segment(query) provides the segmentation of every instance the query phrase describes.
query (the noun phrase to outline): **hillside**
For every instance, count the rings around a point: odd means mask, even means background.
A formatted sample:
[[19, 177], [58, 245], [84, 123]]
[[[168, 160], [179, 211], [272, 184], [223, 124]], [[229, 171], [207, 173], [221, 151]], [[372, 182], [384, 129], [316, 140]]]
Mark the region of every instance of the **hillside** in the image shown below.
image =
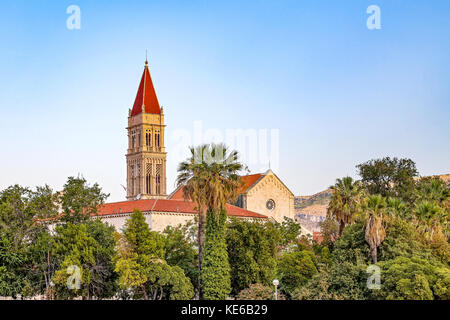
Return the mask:
[[[313, 207], [327, 206], [331, 197], [331, 193], [332, 193], [331, 189], [327, 189], [327, 190], [322, 191], [313, 195], [307, 196], [299, 196], [295, 197], [294, 203], [296, 211], [300, 211], [304, 212]], [[318, 213], [317, 215], [323, 215], [319, 213]]]
[[436, 176], [439, 177], [447, 183], [450, 183], [450, 174], [446, 174], [444, 175], [440, 175]]
[[321, 192], [308, 196], [299, 196], [295, 197], [294, 201], [296, 217], [297, 221], [305, 228], [312, 232], [316, 231], [320, 231], [319, 223], [325, 219], [327, 209], [331, 196], [331, 189], [328, 189]]

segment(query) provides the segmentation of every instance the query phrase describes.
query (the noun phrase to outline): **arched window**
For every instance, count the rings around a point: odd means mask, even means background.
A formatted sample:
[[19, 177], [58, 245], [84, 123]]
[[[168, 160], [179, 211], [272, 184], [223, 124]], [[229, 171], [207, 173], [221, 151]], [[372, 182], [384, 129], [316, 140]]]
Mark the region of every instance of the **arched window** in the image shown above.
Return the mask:
[[160, 134], [159, 129], [155, 134], [155, 146], [159, 148], [160, 146]]
[[139, 163], [137, 166], [137, 185], [138, 189], [137, 194], [140, 194], [141, 192], [141, 166]]
[[135, 177], [135, 172], [134, 165], [131, 165], [130, 169], [131, 171], [131, 186], [130, 195], [134, 195]]
[[145, 179], [146, 187], [146, 194], [151, 194], [151, 172], [152, 166], [151, 164], [147, 164], [146, 167], [146, 175]]
[[146, 132], [146, 146], [151, 146], [151, 132], [152, 131], [148, 130]]
[[160, 194], [161, 192], [161, 166], [162, 165], [158, 164], [156, 166], [156, 194]]

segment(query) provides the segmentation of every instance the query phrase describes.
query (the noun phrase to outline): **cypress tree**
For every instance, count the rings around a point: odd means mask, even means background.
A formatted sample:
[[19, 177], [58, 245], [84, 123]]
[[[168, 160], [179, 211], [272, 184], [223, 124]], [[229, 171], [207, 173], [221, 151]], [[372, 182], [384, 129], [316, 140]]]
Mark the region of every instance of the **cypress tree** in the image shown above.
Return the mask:
[[206, 227], [206, 234], [204, 248], [204, 254], [201, 275], [201, 281], [204, 299], [211, 300], [223, 300], [227, 298], [231, 291], [230, 269], [227, 250], [226, 239], [226, 211], [222, 210], [215, 212], [210, 210], [207, 212]]

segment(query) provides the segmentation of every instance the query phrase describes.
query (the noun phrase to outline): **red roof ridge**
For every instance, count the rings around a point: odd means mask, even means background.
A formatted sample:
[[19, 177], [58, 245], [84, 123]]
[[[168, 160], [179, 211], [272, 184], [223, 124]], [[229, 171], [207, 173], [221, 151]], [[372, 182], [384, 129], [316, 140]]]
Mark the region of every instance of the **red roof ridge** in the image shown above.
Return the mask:
[[[243, 182], [243, 185], [239, 188], [238, 193], [240, 194], [244, 194], [250, 189], [261, 179], [267, 174], [265, 173], [255, 173], [255, 174], [239, 176]], [[180, 183], [175, 189], [168, 197], [169, 200], [181, 200], [183, 197], [183, 190], [184, 185]]]
[[[195, 203], [191, 201], [187, 201], [179, 199], [142, 199], [140, 200], [135, 200], [112, 203], [107, 203], [99, 207], [97, 214], [97, 216], [103, 216], [132, 213], [136, 209], [137, 209], [143, 212], [165, 212], [182, 213], [195, 214], [199, 213], [195, 209]], [[267, 218], [267, 216], [248, 210], [230, 204], [226, 204], [227, 215], [254, 218]], [[121, 213], [116, 211], [121, 208]]]
[[243, 180], [243, 184], [239, 190], [239, 194], [243, 194], [245, 193], [255, 185], [261, 178], [265, 176], [265, 174], [263, 173], [258, 173], [254, 174], [242, 176], [241, 177], [242, 182]]
[[167, 197], [167, 199], [172, 200], [180, 200], [176, 198], [175, 199], [171, 199], [179, 192], [180, 188], [181, 190], [184, 186], [184, 184], [179, 184]]
[[255, 174], [250, 174], [241, 176], [241, 178], [244, 177], [259, 176], [263, 175], [265, 173], [253, 173]]
[[161, 110], [153, 84], [150, 73], [147, 60], [144, 69], [138, 89], [133, 107], [130, 116], [134, 116], [143, 113], [157, 114], [161, 114]]

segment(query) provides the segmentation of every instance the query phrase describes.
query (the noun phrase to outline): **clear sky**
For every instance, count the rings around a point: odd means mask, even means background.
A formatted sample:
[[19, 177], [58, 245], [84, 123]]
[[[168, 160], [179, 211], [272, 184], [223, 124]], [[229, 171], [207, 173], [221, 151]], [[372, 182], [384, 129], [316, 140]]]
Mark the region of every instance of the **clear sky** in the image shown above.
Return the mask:
[[[68, 176], [80, 173], [91, 182], [98, 182], [110, 196], [109, 201], [124, 200], [125, 193], [120, 185], [126, 182], [125, 156], [127, 145], [126, 132], [128, 109], [132, 107], [143, 68], [147, 48], [151, 73], [160, 103], [164, 107], [167, 127], [166, 146], [168, 153], [168, 191], [173, 190], [180, 146], [177, 134], [184, 131], [193, 134], [195, 121], [201, 121], [203, 130], [214, 129], [224, 133], [228, 129], [279, 130], [279, 163], [274, 171], [296, 195], [312, 194], [328, 187], [339, 177], [356, 174], [355, 165], [369, 159], [386, 156], [408, 157], [413, 159], [422, 175], [450, 173], [450, 1], [424, 0], [361, 0], [185, 1], [163, 0], [159, 1], [3, 0], [0, 4], [0, 190], [15, 183], [32, 187], [46, 183], [59, 190]], [[73, 3], [81, 8], [81, 30], [68, 30], [66, 8]], [[381, 10], [381, 30], [369, 30], [366, 25], [368, 5], [377, 4]], [[262, 170], [261, 166], [249, 164], [252, 173]]]

